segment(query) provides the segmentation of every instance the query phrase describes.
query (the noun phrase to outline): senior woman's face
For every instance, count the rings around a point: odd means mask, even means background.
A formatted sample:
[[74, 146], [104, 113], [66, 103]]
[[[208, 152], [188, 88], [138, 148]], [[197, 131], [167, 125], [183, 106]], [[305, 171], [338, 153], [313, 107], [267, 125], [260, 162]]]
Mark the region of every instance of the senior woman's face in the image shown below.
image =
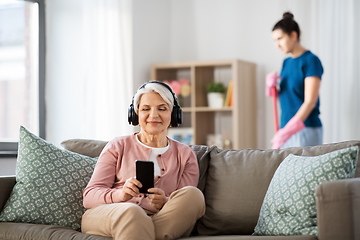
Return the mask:
[[163, 99], [159, 94], [154, 92], [145, 93], [141, 96], [138, 109], [139, 125], [143, 131], [149, 134], [155, 134], [166, 133], [168, 127], [169, 127], [171, 120], [171, 110], [167, 103]]

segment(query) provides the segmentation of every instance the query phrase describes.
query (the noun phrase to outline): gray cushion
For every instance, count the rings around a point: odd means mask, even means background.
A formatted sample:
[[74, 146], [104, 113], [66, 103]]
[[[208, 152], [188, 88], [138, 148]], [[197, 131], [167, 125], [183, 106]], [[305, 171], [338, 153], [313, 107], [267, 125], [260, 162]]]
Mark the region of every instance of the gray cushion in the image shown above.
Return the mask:
[[7, 201], [9, 197], [16, 182], [16, 177], [14, 176], [1, 176], [0, 179], [0, 212], [1, 212]]
[[[360, 141], [348, 141], [346, 142], [336, 143], [304, 148], [290, 148], [282, 150], [274, 150], [270, 149], [266, 150], [253, 149], [235, 150], [223, 150], [216, 148], [211, 151], [207, 179], [204, 191], [206, 202], [206, 210], [205, 214], [198, 222], [197, 229], [199, 234], [203, 235], [232, 234], [239, 234], [248, 235], [253, 233], [257, 222], [262, 203], [270, 182], [278, 166], [290, 153], [300, 156], [315, 156], [341, 149], [353, 146], [360, 146]], [[358, 162], [355, 177], [360, 177], [359, 160]]]
[[303, 235], [293, 236], [259, 236], [239, 235], [223, 235], [219, 236], [197, 236], [186, 238], [179, 238], [182, 240], [317, 240], [319, 239], [315, 236], [308, 235], [308, 236]]
[[98, 157], [100, 154], [102, 150], [108, 142], [106, 141], [97, 140], [83, 139], [71, 139], [61, 142], [61, 146], [65, 148], [67, 150], [87, 156], [92, 157]]
[[217, 146], [210, 147], [202, 145], [191, 145], [190, 147], [193, 149], [197, 157], [198, 162], [199, 166], [199, 173], [200, 171], [198, 187], [202, 192], [204, 192], [207, 179], [208, 168], [210, 159], [210, 152]]
[[5, 223], [0, 223], [0, 239], [24, 239], [49, 240], [47, 239], [56, 240], [64, 240], [68, 239], [75, 240], [111, 240], [111, 237], [106, 237], [102, 236], [85, 234], [66, 227], [64, 227], [53, 225], [34, 224], [22, 223], [7, 223], [3, 222]]

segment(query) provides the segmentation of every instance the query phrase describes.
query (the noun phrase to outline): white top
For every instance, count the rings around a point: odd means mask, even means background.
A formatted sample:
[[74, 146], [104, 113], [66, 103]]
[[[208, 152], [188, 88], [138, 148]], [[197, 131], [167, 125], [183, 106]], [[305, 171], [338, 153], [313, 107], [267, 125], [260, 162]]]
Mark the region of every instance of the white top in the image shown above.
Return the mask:
[[170, 144], [169, 139], [167, 146], [162, 148], [158, 148], [150, 147], [142, 143], [138, 138], [138, 134], [136, 134], [136, 140], [142, 145], [146, 147], [151, 149], [152, 150], [150, 156], [149, 161], [155, 162], [154, 163], [154, 176], [161, 175], [160, 167], [159, 167], [156, 156], [160, 154], [162, 154], [166, 152], [169, 148]]

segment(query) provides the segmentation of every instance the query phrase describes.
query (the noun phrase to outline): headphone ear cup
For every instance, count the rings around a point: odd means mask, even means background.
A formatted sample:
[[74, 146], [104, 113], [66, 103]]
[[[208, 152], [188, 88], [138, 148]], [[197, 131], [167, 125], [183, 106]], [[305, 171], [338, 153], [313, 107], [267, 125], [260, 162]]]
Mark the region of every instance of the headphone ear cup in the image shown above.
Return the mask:
[[128, 123], [131, 124], [132, 124], [132, 116], [131, 107], [132, 109], [131, 105], [128, 109]]
[[176, 119], [176, 110], [174, 107], [171, 115], [171, 127], [178, 127], [178, 125]]
[[135, 127], [136, 126], [139, 124], [138, 118], [138, 115], [133, 111], [133, 119], [132, 123]]
[[183, 123], [183, 112], [181, 108], [179, 106], [178, 111], [178, 115], [177, 120], [179, 125]]
[[176, 106], [175, 105], [172, 112], [171, 121], [171, 126], [174, 127], [178, 127], [181, 123], [182, 125], [183, 114], [182, 109], [180, 107]]
[[131, 124], [135, 126], [137, 126], [139, 124], [138, 120], [138, 116], [135, 112], [134, 107], [133, 109], [133, 105], [131, 105], [128, 110], [128, 120], [129, 124]]
[[135, 112], [133, 108], [132, 110], [132, 125], [136, 126], [139, 124], [138, 117], [138, 116]]

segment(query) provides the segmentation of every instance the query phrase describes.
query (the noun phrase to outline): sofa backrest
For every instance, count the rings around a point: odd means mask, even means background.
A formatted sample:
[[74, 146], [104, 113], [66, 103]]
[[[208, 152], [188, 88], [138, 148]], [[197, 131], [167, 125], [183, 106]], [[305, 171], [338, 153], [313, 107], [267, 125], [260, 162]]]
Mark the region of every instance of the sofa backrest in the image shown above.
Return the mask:
[[[203, 191], [206, 201], [206, 214], [197, 222], [197, 230], [200, 235], [239, 234], [252, 234], [256, 225], [263, 200], [271, 180], [278, 166], [290, 153], [295, 155], [304, 156], [315, 156], [356, 145], [360, 148], [360, 141], [348, 141], [346, 142], [328, 144], [312, 147], [297, 147], [280, 150], [267, 150], [253, 149], [231, 150], [222, 150], [215, 147], [210, 148], [203, 146], [191, 146], [197, 155], [199, 161], [200, 171], [200, 175], [199, 188]], [[355, 176], [360, 178], [360, 161], [358, 161]]]
[[0, 214], [3, 209], [9, 197], [16, 182], [16, 176], [11, 175], [9, 176], [1, 176], [0, 179]]

